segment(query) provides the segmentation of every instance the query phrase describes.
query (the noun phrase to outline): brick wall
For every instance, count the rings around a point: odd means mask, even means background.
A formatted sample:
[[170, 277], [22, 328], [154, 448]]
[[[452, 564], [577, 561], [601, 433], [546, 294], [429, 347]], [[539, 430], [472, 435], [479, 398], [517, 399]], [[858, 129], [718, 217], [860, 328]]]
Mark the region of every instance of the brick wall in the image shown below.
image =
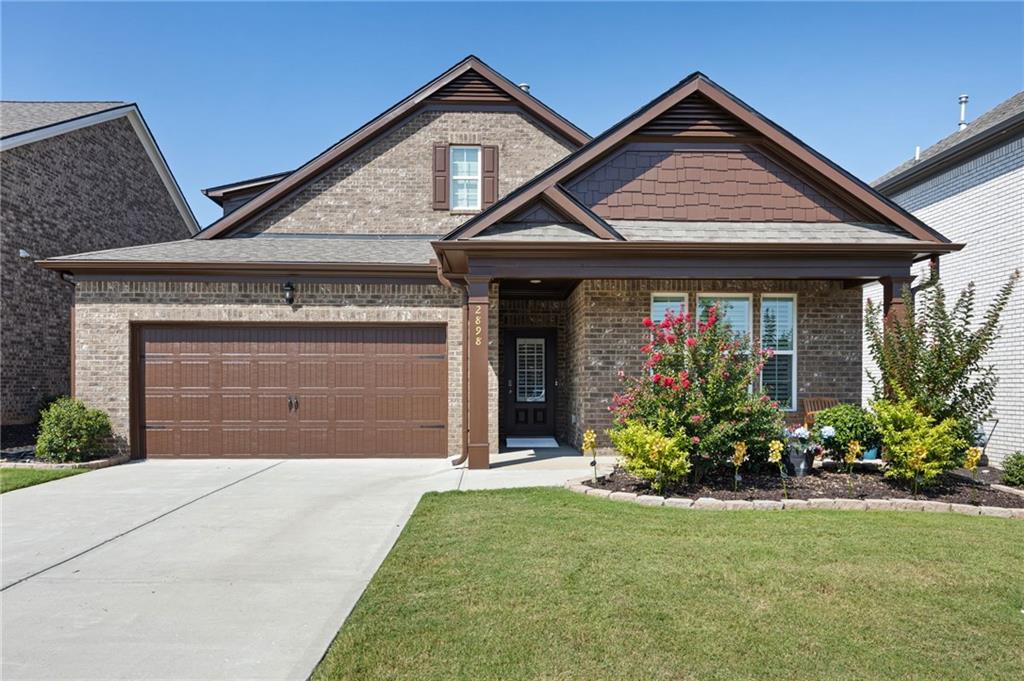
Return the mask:
[[[969, 282], [975, 282], [977, 293], [975, 311], [977, 317], [981, 317], [1000, 288], [1015, 269], [1024, 270], [1024, 138], [1019, 135], [1003, 144], [892, 196], [893, 200], [954, 242], [968, 244], [961, 252], [941, 256], [940, 272], [950, 304]], [[1014, 451], [1024, 449], [1024, 295], [1024, 286], [1019, 284], [1002, 318], [1002, 335], [987, 358], [1000, 376], [993, 407], [999, 422], [987, 451], [991, 461], [998, 463]], [[864, 298], [882, 299], [880, 285], [865, 287]], [[916, 275], [926, 276], [926, 264], [914, 269]], [[865, 399], [871, 395], [870, 385], [865, 374]], [[865, 355], [866, 366], [872, 364]]]
[[[756, 339], [760, 331], [760, 299], [762, 292], [795, 293], [797, 297], [797, 407], [806, 396], [830, 396], [844, 402], [859, 403], [861, 398], [861, 347], [862, 327], [860, 290], [844, 289], [841, 282], [823, 281], [664, 280], [640, 280], [636, 281], [594, 280], [582, 282], [566, 302], [569, 376], [567, 382], [568, 438], [573, 446], [580, 446], [582, 432], [589, 428], [596, 431], [600, 445], [607, 446], [606, 430], [612, 422], [608, 410], [613, 393], [620, 389], [618, 371], [634, 376], [641, 372], [643, 357], [638, 348], [649, 340], [649, 333], [642, 325], [643, 318], [649, 315], [651, 292], [687, 292], [689, 309], [695, 310], [697, 292], [740, 292], [752, 294], [753, 335]], [[801, 418], [800, 412], [789, 416], [793, 421]]]
[[502, 197], [569, 153], [571, 149], [520, 111], [440, 110], [432, 107], [410, 117], [407, 121], [336, 165], [302, 189], [244, 227], [243, 231], [390, 234], [444, 234], [466, 221], [466, 215], [432, 210], [432, 169], [433, 147], [437, 144], [478, 144], [497, 145], [499, 149], [499, 191]]
[[69, 393], [69, 318], [73, 292], [57, 275], [18, 257], [18, 249], [25, 249], [38, 258], [186, 238], [189, 231], [129, 122], [122, 118], [0, 152], [0, 219], [3, 225], [0, 265], [3, 295], [0, 303], [2, 371], [2, 404], [0, 424], [32, 423], [41, 398]]
[[249, 322], [434, 322], [447, 326], [449, 425], [449, 451], [454, 454], [462, 451], [462, 294], [438, 285], [354, 284], [296, 284], [296, 307], [282, 305], [280, 283], [193, 282], [119, 282], [85, 281], [78, 284], [76, 299], [76, 336], [78, 352], [76, 363], [76, 395], [92, 406], [105, 410], [110, 416], [116, 434], [127, 439], [129, 431], [130, 323], [149, 321], [214, 322], [244, 323]]

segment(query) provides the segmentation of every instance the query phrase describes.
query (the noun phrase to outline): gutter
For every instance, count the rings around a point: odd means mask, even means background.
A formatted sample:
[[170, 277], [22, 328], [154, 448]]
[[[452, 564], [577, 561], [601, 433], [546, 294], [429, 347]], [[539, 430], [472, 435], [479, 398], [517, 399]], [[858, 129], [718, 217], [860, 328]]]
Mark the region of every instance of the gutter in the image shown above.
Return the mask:
[[327, 262], [251, 262], [127, 261], [46, 259], [36, 262], [41, 268], [55, 271], [86, 274], [205, 275], [215, 276], [229, 274], [303, 274], [311, 276], [337, 276], [388, 277], [396, 275], [431, 277], [436, 276], [436, 265], [430, 263], [420, 264], [394, 264]]

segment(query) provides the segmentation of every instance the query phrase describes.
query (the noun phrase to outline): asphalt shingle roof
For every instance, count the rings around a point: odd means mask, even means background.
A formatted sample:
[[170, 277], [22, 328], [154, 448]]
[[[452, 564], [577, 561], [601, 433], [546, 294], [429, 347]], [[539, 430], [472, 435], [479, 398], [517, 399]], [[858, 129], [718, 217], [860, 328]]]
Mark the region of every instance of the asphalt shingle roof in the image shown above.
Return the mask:
[[429, 242], [434, 237], [394, 239], [369, 237], [365, 238], [297, 237], [270, 236], [242, 238], [227, 238], [206, 240], [192, 239], [75, 254], [52, 259], [58, 261], [175, 262], [188, 263], [215, 263], [220, 262], [261, 263], [427, 264], [436, 256]]
[[969, 141], [990, 129], [1016, 116], [1024, 114], [1024, 91], [1021, 91], [983, 114], [967, 124], [966, 128], [956, 131], [935, 144], [922, 151], [919, 159], [909, 159], [875, 180], [871, 184], [875, 186], [879, 185], [918, 166], [934, 157]]
[[[913, 243], [917, 241], [895, 226], [879, 224], [838, 222], [834, 223], [758, 222], [691, 222], [654, 220], [638, 221], [610, 220], [609, 224], [627, 241], [647, 241], [725, 243], [808, 243], [833, 244], [874, 244]], [[498, 223], [471, 240], [592, 241], [598, 238], [580, 226], [561, 223]]]
[[127, 102], [113, 101], [78, 102], [42, 101], [1, 101], [0, 106], [0, 137], [4, 138], [39, 128], [45, 127], [83, 116], [127, 105]]

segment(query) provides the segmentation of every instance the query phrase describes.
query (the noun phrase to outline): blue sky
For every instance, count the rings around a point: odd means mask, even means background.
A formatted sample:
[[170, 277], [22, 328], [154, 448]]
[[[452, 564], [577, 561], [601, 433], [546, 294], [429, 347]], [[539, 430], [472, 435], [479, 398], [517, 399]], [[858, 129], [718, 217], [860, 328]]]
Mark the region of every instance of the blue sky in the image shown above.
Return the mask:
[[869, 181], [955, 129], [959, 93], [970, 93], [969, 119], [1024, 88], [1024, 5], [1017, 3], [567, 4], [412, 4], [198, 3], [28, 4], [3, 2], [0, 94], [5, 99], [120, 99], [138, 102], [201, 224], [214, 221], [220, 210], [199, 193], [200, 188], [297, 167], [471, 52], [516, 82], [529, 81], [536, 96], [594, 135], [696, 69], [703, 72], [852, 172]]

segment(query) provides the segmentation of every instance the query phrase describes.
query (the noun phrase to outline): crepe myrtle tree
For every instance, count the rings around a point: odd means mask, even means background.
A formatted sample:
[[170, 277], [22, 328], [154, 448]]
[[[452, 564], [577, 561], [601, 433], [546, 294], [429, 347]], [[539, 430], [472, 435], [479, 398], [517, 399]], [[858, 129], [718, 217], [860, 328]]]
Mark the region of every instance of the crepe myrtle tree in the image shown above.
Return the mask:
[[937, 279], [921, 288], [916, 300], [911, 290], [904, 290], [903, 300], [907, 313], [905, 318], [894, 318], [884, 325], [880, 323], [881, 311], [873, 301], [868, 301], [865, 321], [869, 351], [879, 372], [869, 372], [876, 400], [889, 399], [897, 393], [912, 401], [919, 412], [939, 422], [951, 418], [956, 420], [955, 433], [963, 443], [960, 454], [973, 443], [975, 430], [991, 416], [991, 407], [998, 379], [994, 367], [986, 362], [986, 356], [999, 336], [1001, 314], [1009, 302], [1021, 272], [1015, 271], [1001, 289], [982, 318], [975, 323], [976, 287], [972, 281], [960, 293], [950, 309], [941, 280]]
[[609, 433], [614, 443], [617, 431], [625, 431], [632, 423], [639, 423], [671, 439], [688, 459], [697, 479], [710, 471], [733, 472], [733, 456], [739, 443], [748, 454], [743, 463], [762, 466], [767, 460], [769, 442], [782, 433], [783, 419], [779, 404], [754, 387], [765, 360], [773, 353], [769, 350], [754, 352], [747, 336], [737, 336], [719, 316], [719, 310], [713, 305], [702, 319], [668, 310], [662, 320], [644, 319], [643, 323], [650, 331], [652, 340], [639, 349], [646, 358], [641, 375], [629, 378], [620, 372], [623, 388], [612, 399], [613, 425]]

